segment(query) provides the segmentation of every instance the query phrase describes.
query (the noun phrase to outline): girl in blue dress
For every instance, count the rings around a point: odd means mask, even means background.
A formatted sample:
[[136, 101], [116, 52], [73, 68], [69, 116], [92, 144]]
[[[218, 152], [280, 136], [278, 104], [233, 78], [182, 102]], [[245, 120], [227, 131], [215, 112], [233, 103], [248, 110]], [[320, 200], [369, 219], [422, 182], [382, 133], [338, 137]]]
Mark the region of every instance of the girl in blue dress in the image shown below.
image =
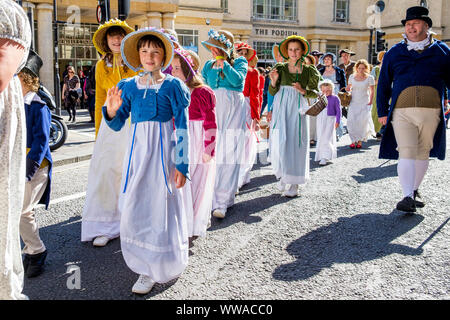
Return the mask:
[[117, 131], [121, 129], [131, 114], [131, 127], [128, 146], [123, 168], [122, 183], [122, 193], [119, 200], [119, 209], [121, 213], [120, 236], [122, 253], [128, 266], [140, 276], [132, 289], [133, 293], [146, 294], [150, 291], [155, 282], [164, 283], [179, 277], [188, 264], [188, 240], [186, 206], [183, 201], [182, 189], [188, 176], [188, 159], [189, 141], [187, 132], [190, 91], [182, 81], [162, 71], [170, 65], [174, 53], [173, 44], [167, 36], [157, 29], [145, 28], [134, 32], [126, 36], [121, 45], [122, 60], [132, 69], [140, 72], [138, 76], [122, 80], [119, 84], [108, 91], [106, 104], [103, 108], [103, 115], [109, 127]]

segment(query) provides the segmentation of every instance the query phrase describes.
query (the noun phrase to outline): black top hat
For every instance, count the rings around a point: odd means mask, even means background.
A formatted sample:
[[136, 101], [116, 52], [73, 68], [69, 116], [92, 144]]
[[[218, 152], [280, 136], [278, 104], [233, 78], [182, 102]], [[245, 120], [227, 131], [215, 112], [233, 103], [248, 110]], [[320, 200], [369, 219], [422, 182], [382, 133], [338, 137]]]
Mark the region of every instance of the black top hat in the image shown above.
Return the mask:
[[39, 55], [31, 49], [30, 49], [28, 58], [26, 63], [23, 69], [26, 69], [32, 73], [35, 77], [39, 77], [39, 71], [43, 64], [43, 62]]
[[420, 6], [415, 6], [407, 9], [406, 15], [405, 19], [401, 21], [404, 26], [408, 20], [420, 19], [425, 21], [431, 29], [432, 25], [432, 21], [430, 17], [428, 15], [429, 11], [426, 7]]

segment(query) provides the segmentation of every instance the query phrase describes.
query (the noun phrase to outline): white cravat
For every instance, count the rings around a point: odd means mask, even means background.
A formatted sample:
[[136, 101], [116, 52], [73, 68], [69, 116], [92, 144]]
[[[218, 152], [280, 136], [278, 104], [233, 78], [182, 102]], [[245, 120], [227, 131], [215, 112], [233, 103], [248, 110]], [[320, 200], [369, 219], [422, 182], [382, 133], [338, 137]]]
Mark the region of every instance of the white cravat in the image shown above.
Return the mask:
[[418, 42], [414, 42], [408, 39], [406, 35], [404, 33], [403, 36], [406, 41], [408, 51], [412, 50], [421, 51], [425, 50], [425, 46], [426, 48], [431, 42], [431, 33], [429, 32], [428, 31], [427, 36], [424, 40]]

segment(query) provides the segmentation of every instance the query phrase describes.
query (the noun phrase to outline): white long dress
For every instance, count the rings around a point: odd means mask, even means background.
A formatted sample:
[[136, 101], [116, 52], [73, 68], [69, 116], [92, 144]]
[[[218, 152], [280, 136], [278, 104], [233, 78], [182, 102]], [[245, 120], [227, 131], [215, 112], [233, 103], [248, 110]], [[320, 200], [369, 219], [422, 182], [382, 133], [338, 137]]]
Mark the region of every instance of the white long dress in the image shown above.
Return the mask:
[[213, 90], [216, 97], [216, 117], [217, 123], [216, 146], [216, 177], [212, 210], [218, 209], [222, 212], [226, 212], [228, 207], [234, 205], [235, 196], [238, 186], [239, 174], [241, 165], [242, 153], [244, 149], [244, 139], [246, 112], [244, 105], [244, 98], [243, 93], [222, 88]]
[[336, 129], [335, 131], [336, 116], [327, 116], [327, 107], [317, 115], [317, 143], [315, 155], [315, 161], [319, 161], [323, 159], [328, 160], [332, 160], [338, 157], [337, 156]]
[[348, 108], [347, 123], [347, 127], [350, 138], [352, 142], [363, 141], [367, 141], [368, 138], [375, 135], [374, 125], [371, 114], [372, 105], [368, 105], [369, 101], [369, 87], [375, 84], [373, 76], [369, 75], [365, 80], [361, 81], [355, 80], [353, 73], [349, 78], [349, 82], [352, 86], [352, 98]]
[[242, 154], [242, 159], [240, 171], [239, 175], [238, 190], [244, 185], [250, 182], [250, 172], [256, 160], [257, 152], [257, 137], [256, 133], [252, 128], [251, 108], [250, 103], [250, 98], [245, 96], [245, 103], [246, 117], [245, 130], [244, 151]]
[[188, 218], [188, 229], [189, 237], [194, 236], [198, 236], [202, 237], [206, 236], [206, 231], [211, 218], [211, 214], [213, 194], [215, 179], [215, 158], [211, 159], [208, 163], [203, 163], [203, 154], [205, 154], [203, 121], [197, 121], [189, 120], [189, 145], [190, 151], [189, 156], [190, 162], [189, 169], [191, 180], [186, 182], [186, 186], [190, 186], [190, 192], [193, 210], [187, 212], [193, 216]]
[[[119, 210], [121, 215], [120, 228], [120, 236], [122, 253], [125, 261], [129, 268], [137, 274], [150, 276], [155, 282], [164, 283], [180, 276], [188, 264], [188, 213], [191, 204], [187, 204], [185, 200], [190, 193], [185, 188], [177, 189], [173, 180], [175, 172], [175, 163], [171, 159], [175, 152], [175, 132], [172, 120], [162, 123], [155, 121], [139, 122], [131, 125], [128, 137], [129, 141], [123, 166], [122, 182], [119, 203]], [[161, 85], [154, 85], [150, 89], [159, 89]], [[144, 88], [138, 84], [139, 90]]]
[[309, 107], [305, 98], [295, 89], [291, 86], [281, 86], [274, 98], [271, 127], [272, 127], [270, 143], [271, 150], [270, 155], [272, 164], [272, 168], [277, 179], [286, 184], [305, 184], [309, 179], [309, 118], [305, 113]]
[[111, 239], [118, 237], [120, 232], [120, 214], [118, 208], [123, 163], [129, 138], [129, 122], [127, 121], [121, 130], [117, 132], [108, 127], [103, 118], [102, 119], [91, 159], [89, 171], [85, 205], [82, 216], [81, 241], [90, 241], [99, 236], [106, 236]]
[[[0, 300], [21, 299], [28, 299], [22, 292], [24, 271], [23, 267], [20, 240], [19, 224], [23, 203], [25, 188], [26, 128], [23, 96], [20, 81], [16, 75], [0, 94], [0, 231]], [[27, 59], [31, 40], [31, 32], [27, 16], [21, 7], [13, 1], [5, 0], [0, 0], [0, 38], [6, 38], [21, 44], [25, 49], [19, 70], [23, 67]]]

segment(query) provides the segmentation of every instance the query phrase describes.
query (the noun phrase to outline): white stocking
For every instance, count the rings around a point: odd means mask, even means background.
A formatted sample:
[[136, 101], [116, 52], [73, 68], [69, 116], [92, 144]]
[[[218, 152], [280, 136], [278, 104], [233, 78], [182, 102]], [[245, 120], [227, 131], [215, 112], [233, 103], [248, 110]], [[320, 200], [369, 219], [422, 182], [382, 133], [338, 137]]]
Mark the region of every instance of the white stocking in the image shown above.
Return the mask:
[[415, 160], [415, 175], [414, 190], [418, 190], [419, 187], [427, 171], [429, 164], [429, 160]]
[[398, 176], [402, 187], [404, 197], [413, 197], [414, 186], [416, 174], [415, 176], [415, 160], [411, 159], [399, 159], [397, 167]]

